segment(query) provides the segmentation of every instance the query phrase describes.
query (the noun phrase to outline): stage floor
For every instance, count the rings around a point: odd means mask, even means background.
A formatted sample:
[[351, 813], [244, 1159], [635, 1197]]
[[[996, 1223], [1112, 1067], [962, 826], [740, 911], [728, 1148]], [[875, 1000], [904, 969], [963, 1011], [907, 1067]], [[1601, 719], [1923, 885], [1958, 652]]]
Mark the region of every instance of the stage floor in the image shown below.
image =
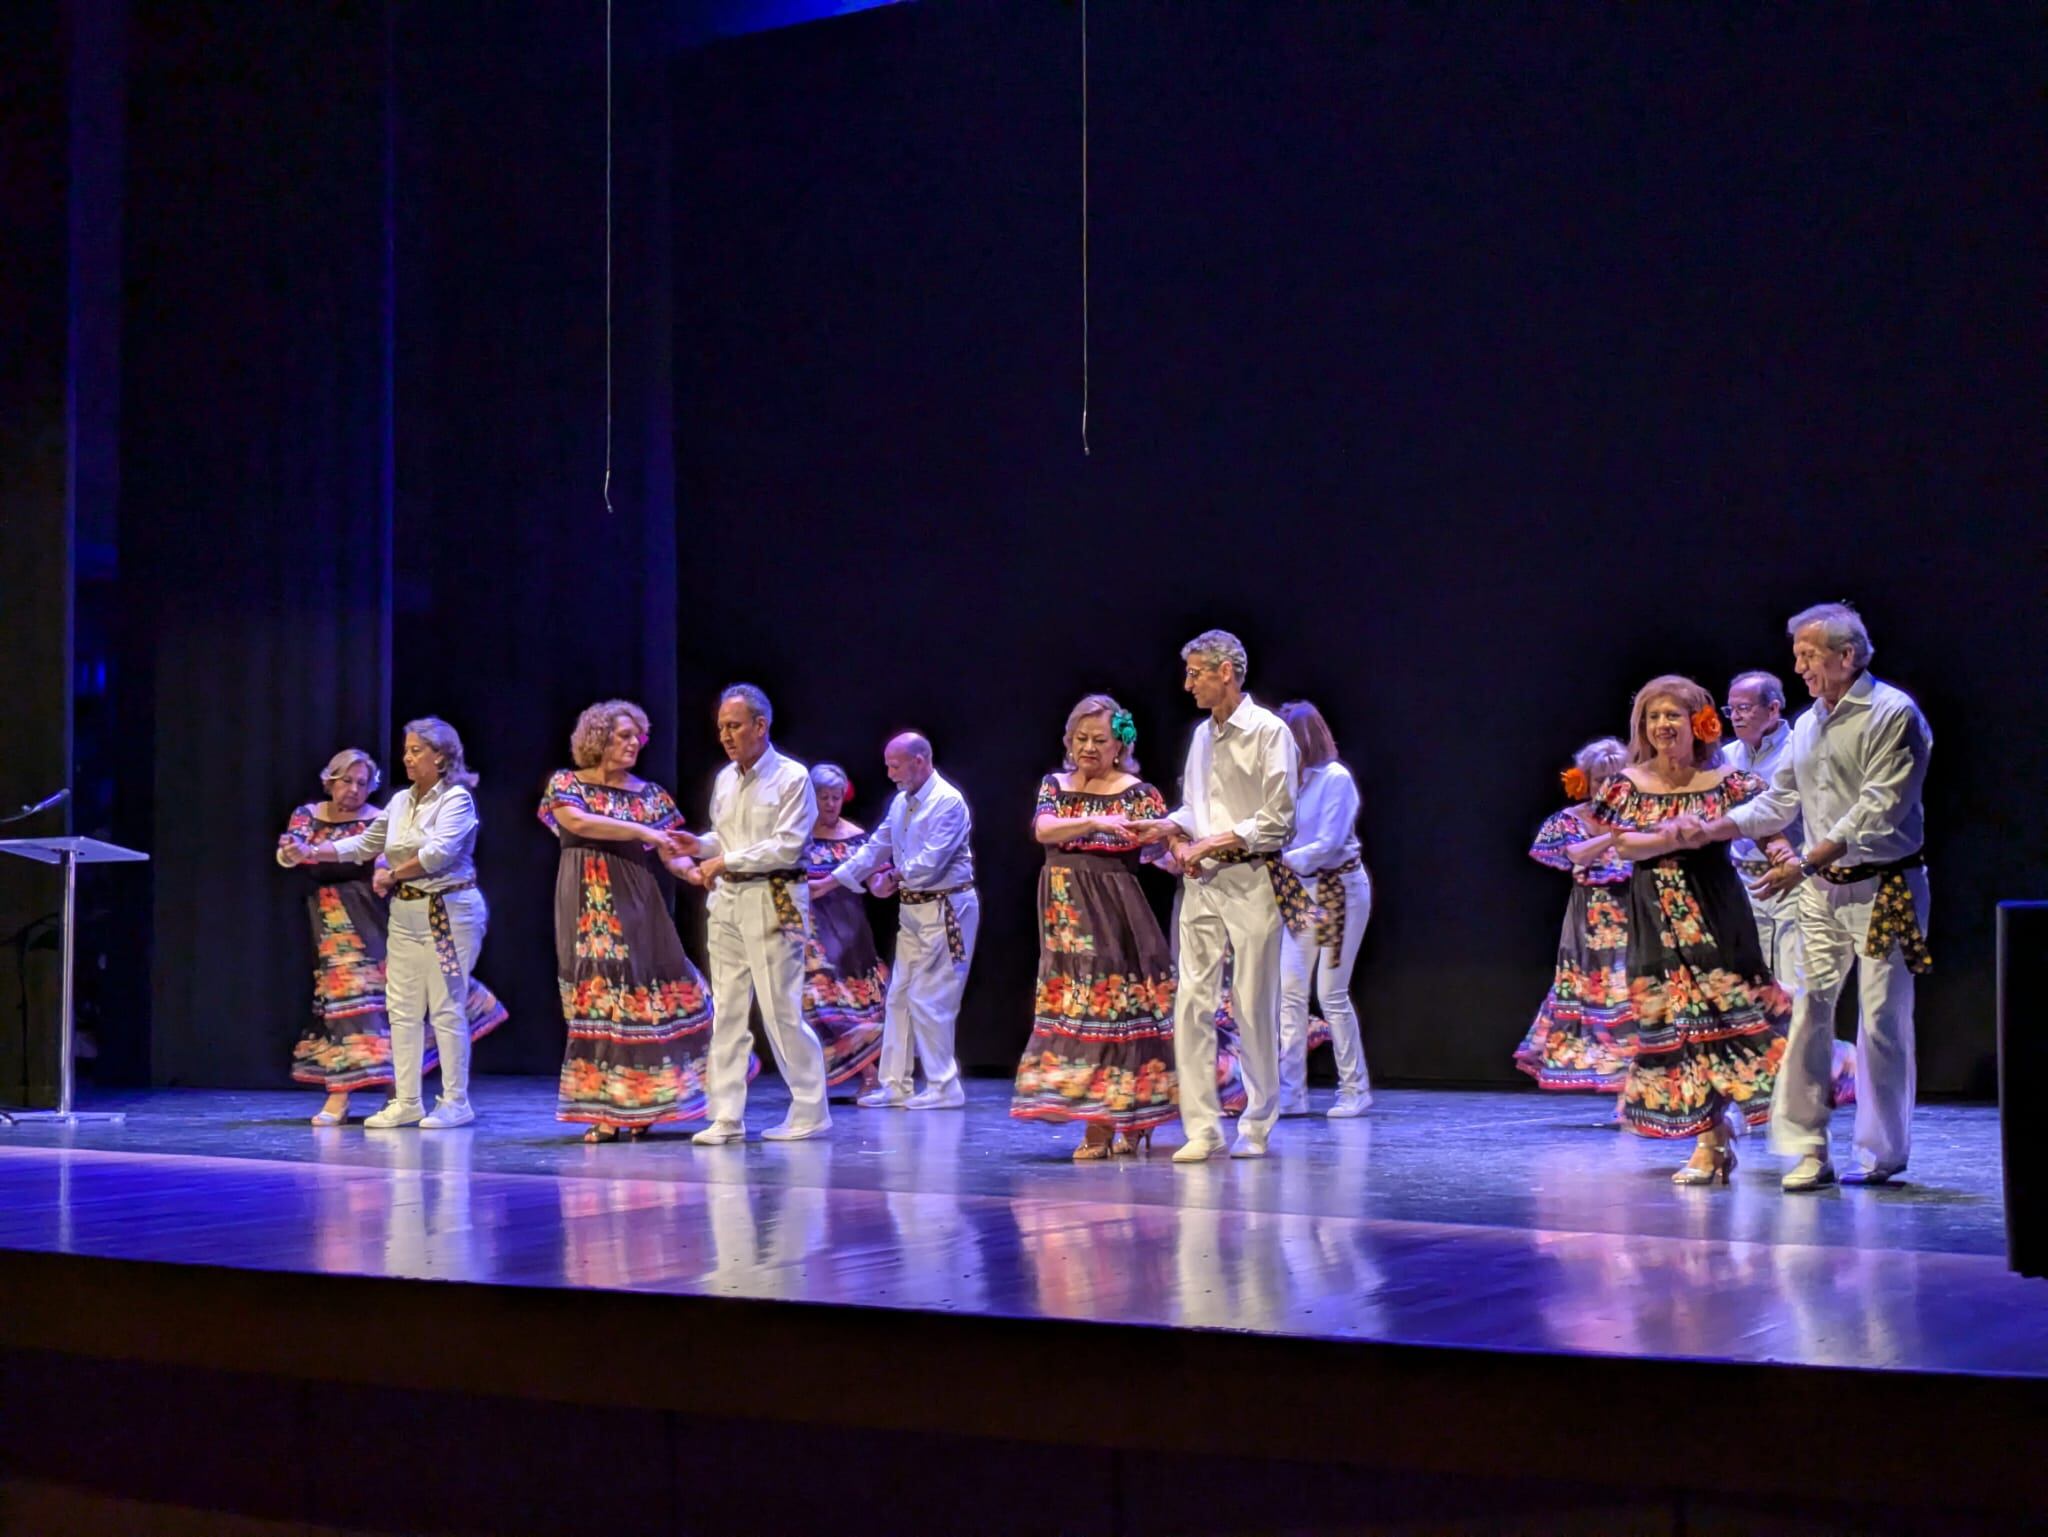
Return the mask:
[[[1011, 1121], [1006, 1083], [976, 1082], [964, 1113], [836, 1110], [831, 1136], [806, 1143], [693, 1148], [680, 1127], [640, 1144], [587, 1146], [554, 1118], [551, 1082], [486, 1078], [475, 1089], [481, 1120], [457, 1133], [310, 1128], [313, 1094], [174, 1090], [97, 1097], [92, 1108], [126, 1110], [124, 1126], [0, 1128], [0, 1248], [258, 1270], [716, 1296], [1522, 1352], [1855, 1367], [1892, 1371], [2048, 1376], [2048, 1283], [2014, 1277], [2004, 1265], [1996, 1111], [1943, 1105], [1920, 1110], [1910, 1184], [1788, 1198], [1754, 1134], [1732, 1188], [1675, 1188], [1667, 1176], [1686, 1151], [1603, 1128], [1604, 1100], [1527, 1093], [1384, 1092], [1361, 1120], [1283, 1120], [1269, 1159], [1174, 1167], [1166, 1154], [1074, 1165], [1075, 1130]], [[749, 1108], [756, 1129], [780, 1117], [780, 1086], [764, 1079]]]

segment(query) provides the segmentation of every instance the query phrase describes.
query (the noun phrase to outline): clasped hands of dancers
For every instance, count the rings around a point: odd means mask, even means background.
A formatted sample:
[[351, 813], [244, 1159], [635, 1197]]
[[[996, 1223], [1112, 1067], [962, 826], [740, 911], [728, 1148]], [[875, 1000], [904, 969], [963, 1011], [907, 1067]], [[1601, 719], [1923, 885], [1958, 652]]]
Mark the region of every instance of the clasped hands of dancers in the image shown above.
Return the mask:
[[[852, 783], [836, 764], [807, 769], [772, 744], [773, 705], [758, 687], [735, 683], [719, 696], [716, 730], [729, 761], [714, 783], [707, 831], [689, 832], [670, 794], [632, 772], [650, 729], [644, 710], [622, 699], [591, 705], [572, 733], [573, 766], [550, 777], [538, 813], [562, 845], [555, 897], [558, 982], [568, 1034], [557, 1112], [599, 1142], [643, 1134], [659, 1121], [708, 1119], [692, 1141], [710, 1146], [743, 1141], [755, 1003], [791, 1105], [766, 1140], [808, 1139], [829, 1129], [828, 1087], [864, 1075], [863, 1108], [958, 1109], [966, 1104], [952, 1040], [980, 920], [968, 804], [915, 732], [892, 738], [883, 757], [896, 794], [872, 833], [844, 818]], [[1088, 695], [1067, 718], [1064, 768], [1041, 781], [1032, 828], [1045, 849], [1034, 1029], [1016, 1077], [1013, 1115], [1083, 1123], [1082, 1160], [1136, 1150], [1177, 1114], [1188, 1131], [1177, 1161], [1201, 1161], [1222, 1150], [1225, 1109], [1242, 1102], [1233, 1154], [1261, 1157], [1280, 1113], [1305, 1113], [1310, 990], [1318, 992], [1337, 1048], [1341, 1089], [1332, 1117], [1360, 1114], [1371, 1094], [1347, 984], [1372, 901], [1356, 838], [1357, 790], [1318, 711], [1302, 701], [1273, 714], [1243, 692], [1248, 658], [1235, 636], [1210, 630], [1183, 648], [1186, 689], [1208, 716], [1193, 735], [1178, 809], [1138, 776], [1133, 718], [1110, 695]], [[351, 1090], [391, 1082], [394, 1096], [365, 1125], [438, 1129], [468, 1123], [468, 1044], [505, 1015], [471, 974], [488, 917], [471, 862], [478, 819], [458, 736], [433, 718], [406, 725], [407, 787], [383, 812], [364, 817], [376, 765], [358, 750], [336, 755], [323, 776], [330, 799], [299, 808], [279, 843], [278, 862], [314, 872], [315, 1019], [296, 1055], [294, 1077], [329, 1088], [319, 1125], [344, 1120]], [[660, 869], [707, 892], [709, 985], [684, 953], [657, 879]], [[1175, 956], [1137, 883], [1145, 862], [1181, 877]], [[878, 959], [861, 893], [900, 902], [893, 969]], [[420, 1099], [428, 1023], [438, 1050], [442, 1093], [431, 1114]]]
[[[1928, 967], [1921, 797], [1932, 735], [1912, 699], [1870, 675], [1871, 640], [1853, 608], [1827, 603], [1792, 616], [1793, 665], [1816, 704], [1788, 726], [1777, 679], [1746, 672], [1730, 686], [1731, 745], [1707, 691], [1678, 674], [1652, 679], [1634, 698], [1628, 739], [1590, 742], [1563, 776], [1573, 802], [1546, 821], [1530, 854], [1574, 879], [1551, 988], [1515, 1058], [1546, 1089], [1618, 1091], [1622, 1122], [1640, 1134], [1696, 1140], [1678, 1183], [1727, 1182], [1739, 1126], [1769, 1124], [1772, 1149], [1796, 1160], [1782, 1187], [1803, 1192], [1834, 1184], [1828, 1118], [1850, 1087], [1835, 1063], [1834, 1010], [1854, 963], [1863, 1015], [1854, 1057], [1855, 1161], [1844, 1181], [1884, 1184], [1906, 1168], [1914, 1094], [1913, 979]], [[755, 1001], [792, 1102], [770, 1140], [806, 1139], [829, 1128], [828, 1086], [864, 1075], [863, 1108], [950, 1109], [964, 1105], [952, 1035], [979, 924], [968, 804], [914, 732], [890, 740], [884, 762], [897, 794], [872, 834], [843, 816], [853, 786], [835, 764], [807, 769], [773, 747], [771, 703], [750, 684], [720, 695], [717, 733], [729, 759], [713, 790], [708, 832], [689, 833], [669, 793], [632, 773], [649, 726], [639, 706], [613, 699], [584, 711], [538, 813], [562, 844], [555, 899], [558, 976], [568, 1034], [558, 1112], [597, 1142], [708, 1116], [699, 1144], [742, 1141]], [[1348, 981], [1373, 898], [1355, 833], [1359, 794], [1318, 711], [1303, 701], [1269, 712], [1245, 694], [1247, 655], [1234, 635], [1210, 630], [1184, 646], [1185, 687], [1206, 715], [1189, 742], [1178, 809], [1138, 776], [1133, 719], [1110, 695], [1088, 695], [1068, 715], [1063, 769], [1041, 781], [1032, 828], [1044, 849], [1033, 1031], [1016, 1075], [1013, 1116], [1083, 1123], [1077, 1160], [1134, 1151], [1177, 1115], [1187, 1134], [1175, 1161], [1200, 1162], [1224, 1150], [1223, 1114], [1241, 1102], [1232, 1155], [1262, 1157], [1278, 1115], [1303, 1111], [1311, 988], [1328, 1016], [1341, 1082], [1333, 1117], [1359, 1114], [1371, 1097]], [[406, 726], [407, 788], [371, 820], [362, 815], [376, 765], [352, 750], [327, 765], [328, 801], [299, 808], [279, 846], [280, 863], [315, 867], [316, 1017], [293, 1073], [331, 1091], [317, 1123], [341, 1120], [351, 1088], [395, 1085], [370, 1127], [466, 1124], [468, 1044], [505, 1017], [471, 973], [488, 918], [471, 863], [477, 818], [458, 736], [431, 717]], [[710, 987], [685, 955], [656, 880], [659, 868], [708, 892]], [[1137, 880], [1146, 862], [1181, 877], [1170, 945]], [[861, 893], [901, 902], [894, 971], [877, 957]], [[419, 1100], [429, 1022], [444, 1081], [432, 1115]]]

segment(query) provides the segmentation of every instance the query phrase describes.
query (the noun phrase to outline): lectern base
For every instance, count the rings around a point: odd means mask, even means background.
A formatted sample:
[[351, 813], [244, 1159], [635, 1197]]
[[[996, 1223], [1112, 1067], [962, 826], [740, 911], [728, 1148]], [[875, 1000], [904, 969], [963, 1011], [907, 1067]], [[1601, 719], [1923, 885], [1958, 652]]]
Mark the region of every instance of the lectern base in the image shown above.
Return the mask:
[[125, 1112], [109, 1112], [38, 1110], [0, 1110], [0, 1128], [23, 1124], [54, 1125], [100, 1124], [125, 1124]]

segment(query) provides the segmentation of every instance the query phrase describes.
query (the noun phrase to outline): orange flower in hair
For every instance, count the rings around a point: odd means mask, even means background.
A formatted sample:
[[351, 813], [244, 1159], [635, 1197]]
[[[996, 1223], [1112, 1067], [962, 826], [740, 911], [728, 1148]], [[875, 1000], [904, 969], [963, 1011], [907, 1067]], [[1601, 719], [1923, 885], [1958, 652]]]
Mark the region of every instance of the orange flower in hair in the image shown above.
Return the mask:
[[1711, 744], [1719, 741], [1723, 734], [1721, 718], [1713, 704], [1709, 703], [1701, 706], [1691, 717], [1691, 725], [1694, 736], [1703, 743]]
[[1575, 801], [1583, 801], [1589, 797], [1591, 790], [1590, 778], [1583, 769], [1575, 765], [1561, 772], [1560, 779], [1566, 794]]

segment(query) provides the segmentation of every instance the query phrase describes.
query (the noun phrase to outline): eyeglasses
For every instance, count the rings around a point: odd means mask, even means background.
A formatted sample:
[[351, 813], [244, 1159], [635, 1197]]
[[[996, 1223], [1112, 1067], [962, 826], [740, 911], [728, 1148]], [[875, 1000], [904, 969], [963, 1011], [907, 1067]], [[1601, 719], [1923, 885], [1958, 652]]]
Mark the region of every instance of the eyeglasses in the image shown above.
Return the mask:
[[1721, 704], [1721, 709], [1731, 717], [1756, 713], [1762, 713], [1766, 706], [1759, 704], [1752, 704], [1733, 701], [1728, 701]]

